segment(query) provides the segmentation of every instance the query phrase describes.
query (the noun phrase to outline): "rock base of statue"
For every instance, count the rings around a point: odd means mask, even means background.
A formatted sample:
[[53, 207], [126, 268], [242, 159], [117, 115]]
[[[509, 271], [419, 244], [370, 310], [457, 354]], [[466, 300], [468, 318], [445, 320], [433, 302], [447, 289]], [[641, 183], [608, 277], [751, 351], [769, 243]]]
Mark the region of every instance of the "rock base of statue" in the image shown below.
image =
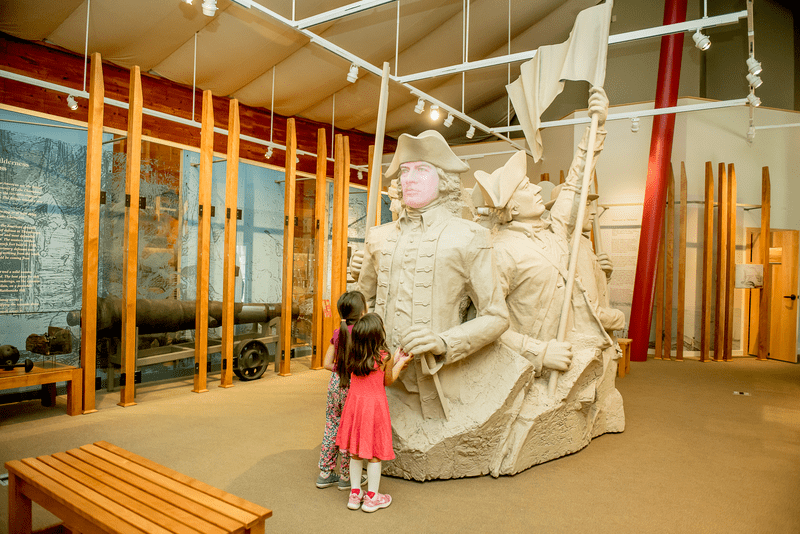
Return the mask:
[[532, 365], [524, 358], [501, 344], [492, 344], [461, 362], [463, 381], [457, 391], [446, 390], [451, 412], [449, 420], [423, 418], [420, 412], [398, 405], [389, 388], [389, 398], [396, 460], [384, 463], [383, 474], [416, 480], [443, 479], [485, 475], [513, 475], [530, 467], [577, 451], [587, 446], [593, 438], [608, 432], [624, 431], [624, 413], [622, 399], [614, 384], [616, 372], [616, 353], [614, 348], [598, 349], [595, 343], [573, 338], [573, 358], [571, 368], [560, 377], [555, 397], [549, 398], [547, 388], [549, 374], [534, 379]]

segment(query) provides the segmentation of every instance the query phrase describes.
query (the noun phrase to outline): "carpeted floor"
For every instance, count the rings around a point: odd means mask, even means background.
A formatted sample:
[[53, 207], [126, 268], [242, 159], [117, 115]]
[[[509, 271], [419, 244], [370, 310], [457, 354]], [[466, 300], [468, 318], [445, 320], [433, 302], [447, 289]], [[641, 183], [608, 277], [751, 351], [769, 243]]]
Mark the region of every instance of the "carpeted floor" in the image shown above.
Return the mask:
[[[267, 532], [429, 532], [758, 533], [800, 533], [800, 365], [739, 359], [731, 363], [661, 362], [632, 363], [632, 374], [616, 382], [625, 402], [627, 428], [624, 433], [601, 436], [578, 453], [535, 467], [513, 477], [486, 477], [421, 483], [383, 477], [380, 490], [394, 496], [392, 507], [370, 514], [346, 509], [346, 493], [332, 488], [320, 490], [314, 486], [324, 418], [328, 371], [310, 371], [308, 358], [293, 359], [291, 377], [266, 376], [255, 382], [234, 382], [235, 388], [221, 389], [210, 379], [208, 394], [191, 394], [191, 380], [140, 386], [135, 407], [118, 408], [119, 393], [98, 392], [98, 413], [74, 417], [66, 416], [64, 396], [55, 408], [45, 408], [35, 401], [0, 406], [0, 461], [47, 454], [105, 440], [273, 510], [274, 516], [267, 520]], [[7, 486], [0, 486], [0, 532], [8, 532]], [[34, 529], [57, 522], [54, 517], [34, 506]]]

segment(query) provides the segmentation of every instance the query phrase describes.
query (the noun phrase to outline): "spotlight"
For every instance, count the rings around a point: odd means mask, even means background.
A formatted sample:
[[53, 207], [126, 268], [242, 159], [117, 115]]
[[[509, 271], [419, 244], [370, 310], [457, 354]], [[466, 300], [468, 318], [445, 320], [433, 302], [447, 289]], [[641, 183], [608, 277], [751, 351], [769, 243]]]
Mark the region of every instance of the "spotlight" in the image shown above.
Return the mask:
[[450, 113], [449, 112], [447, 117], [443, 122], [444, 126], [449, 128], [453, 123], [454, 119], [454, 116]]
[[755, 127], [752, 125], [750, 125], [747, 131], [747, 139], [748, 143], [752, 143], [754, 141], [755, 135]]
[[350, 83], [354, 83], [356, 82], [358, 78], [358, 74], [359, 70], [357, 65], [353, 64], [350, 65], [348, 76], [347, 74], [347, 79]]
[[194, 0], [182, 0], [184, 4], [185, 3], [189, 5], [192, 5], [192, 1]]
[[213, 17], [217, 9], [216, 0], [204, 0], [201, 7], [204, 15], [208, 16]]
[[466, 133], [466, 138], [468, 139], [472, 139], [475, 133], [475, 129], [474, 125], [470, 125], [470, 126]]
[[762, 67], [760, 62], [753, 57], [749, 57], [746, 61], [747, 66], [750, 74], [755, 76], [759, 75], [762, 71]]
[[700, 31], [698, 28], [693, 35], [693, 39], [695, 43], [696, 48], [702, 51], [709, 49], [711, 45], [710, 40], [707, 36]]
[[748, 104], [754, 107], [757, 107], [761, 105], [761, 101], [759, 97], [757, 97], [754, 93], [750, 93], [749, 95], [748, 93], [747, 100]]
[[268, 146], [265, 156], [266, 159], [270, 159], [272, 157], [273, 153], [273, 148], [272, 146]]
[[639, 131], [639, 117], [632, 117], [631, 120], [631, 131], [635, 133]]
[[435, 104], [432, 104], [430, 110], [430, 118], [435, 121], [438, 120], [439, 116], [439, 106]]
[[748, 82], [750, 86], [754, 89], [758, 88], [763, 83], [762, 79], [758, 76], [753, 74], [747, 74], [746, 77]]
[[363, 172], [362, 170], [358, 170], [357, 175], [358, 180], [361, 181], [363, 180]]
[[78, 105], [77, 101], [75, 99], [72, 95], [68, 95], [67, 100], [67, 104], [69, 109], [73, 111], [77, 110], [79, 106]]
[[415, 113], [420, 114], [424, 111], [425, 103], [425, 101], [421, 98], [419, 98], [417, 103], [414, 109]]

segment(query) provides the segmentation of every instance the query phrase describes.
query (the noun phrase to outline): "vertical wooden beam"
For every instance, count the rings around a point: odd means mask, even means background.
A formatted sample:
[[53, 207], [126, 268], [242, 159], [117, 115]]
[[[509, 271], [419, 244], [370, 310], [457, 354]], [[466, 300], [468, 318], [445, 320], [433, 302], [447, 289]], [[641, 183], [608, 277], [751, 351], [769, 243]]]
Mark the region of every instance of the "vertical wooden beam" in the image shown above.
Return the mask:
[[735, 266], [736, 262], [735, 255], [736, 246], [737, 188], [736, 178], [734, 164], [730, 163], [728, 167], [728, 178], [729, 182], [728, 189], [728, 246], [726, 252], [727, 256], [726, 261], [727, 273], [726, 277], [727, 283], [727, 288], [725, 301], [726, 305], [726, 312], [724, 333], [725, 337], [725, 346], [723, 357], [724, 361], [732, 361], [732, 342], [734, 326]]
[[705, 191], [703, 247], [701, 323], [701, 347], [700, 362], [709, 362], [710, 354], [711, 324], [711, 310], [713, 263], [713, 218], [714, 204], [713, 191], [714, 187], [713, 178], [713, 166], [709, 160], [705, 165]]
[[685, 163], [681, 162], [680, 194], [679, 249], [678, 299], [677, 314], [676, 341], [676, 361], [683, 361], [684, 341], [685, 301], [686, 254], [687, 234], [687, 179], [685, 167]]
[[119, 405], [125, 407], [135, 405], [135, 374], [137, 346], [136, 323], [136, 310], [138, 267], [138, 239], [139, 199], [141, 164], [141, 139], [143, 98], [139, 66], [134, 66], [130, 71], [128, 124], [126, 146], [126, 177], [125, 188], [126, 192], [123, 255], [123, 288], [121, 306], [122, 310], [121, 321], [121, 369], [125, 377], [125, 384], [121, 386]]
[[559, 184], [561, 184], [565, 183], [565, 174], [563, 170], [560, 170], [560, 173]]
[[665, 276], [664, 323], [663, 360], [671, 360], [672, 332], [673, 292], [674, 268], [674, 198], [675, 181], [672, 165], [670, 163], [669, 168], [667, 191], [667, 204], [665, 216]]
[[342, 201], [343, 205], [342, 218], [340, 222], [342, 226], [342, 254], [340, 294], [347, 291], [347, 278], [348, 258], [347, 254], [349, 237], [349, 203], [350, 171], [350, 159], [349, 136], [345, 136], [343, 139], [344, 158], [342, 163], [343, 169], [343, 188]]
[[280, 336], [281, 351], [280, 376], [287, 376], [291, 375], [290, 366], [291, 350], [293, 342], [292, 332], [293, 318], [292, 314], [293, 304], [293, 266], [295, 205], [296, 191], [296, 157], [297, 149], [296, 128], [294, 118], [289, 118], [287, 122], [286, 131], [286, 171], [284, 205], [284, 240], [283, 255], [284, 259], [282, 285], [281, 331]]
[[104, 89], [101, 57], [99, 53], [94, 53], [91, 60], [90, 77], [86, 169], [82, 288], [81, 329], [81, 365], [83, 377], [82, 413], [91, 413], [96, 411], [95, 404], [96, 351], [97, 339], [98, 257], [101, 176], [102, 170], [102, 149], [104, 98]]
[[762, 196], [760, 241], [761, 247], [761, 260], [763, 267], [763, 286], [760, 291], [758, 339], [758, 350], [757, 359], [765, 361], [768, 357], [770, 348], [770, 314], [771, 270], [769, 260], [769, 250], [771, 243], [770, 212], [771, 204], [771, 188], [769, 170], [765, 165], [762, 169]]
[[549, 173], [542, 173], [540, 177], [540, 182], [549, 182], [550, 180]]
[[337, 300], [341, 294], [343, 265], [342, 251], [345, 240], [343, 234], [343, 226], [341, 222], [345, 216], [346, 210], [344, 203], [344, 144], [342, 134], [336, 134], [335, 139], [333, 209], [332, 213], [331, 288], [331, 312], [333, 324], [338, 324], [338, 313], [335, 309]]
[[231, 99], [229, 105], [226, 174], [225, 194], [224, 247], [223, 272], [223, 286], [221, 375], [219, 387], [227, 388], [232, 387], [234, 336], [234, 307], [235, 303], [237, 215], [238, 199], [238, 176], [240, 133], [239, 104], [237, 99]]
[[374, 145], [370, 145], [368, 155], [368, 191], [371, 191], [373, 186], [372, 181], [375, 180], [379, 182], [377, 186], [379, 191], [378, 196], [379, 200], [376, 206], [376, 210], [375, 226], [379, 226], [381, 223], [381, 209], [382, 203], [380, 199], [381, 194], [380, 191], [382, 179], [382, 169], [380, 169], [376, 176], [373, 177], [373, 170], [375, 149]]
[[312, 369], [323, 369], [323, 357], [327, 349], [327, 343], [324, 335], [325, 313], [323, 302], [326, 286], [325, 282], [326, 278], [327, 214], [327, 152], [325, 128], [318, 128], [315, 194], [315, 218], [314, 239], [315, 261], [315, 291], [313, 312], [312, 347]]
[[654, 359], [662, 359], [664, 333], [663, 329], [664, 303], [664, 274], [665, 268], [664, 264], [666, 247], [664, 235], [665, 228], [664, 226], [658, 248], [655, 285], [655, 346]]
[[206, 89], [203, 93], [201, 128], [200, 164], [199, 168], [197, 266], [196, 295], [195, 348], [195, 363], [193, 392], [200, 393], [207, 391], [207, 346], [208, 326], [209, 270], [211, 189], [213, 168], [213, 131], [214, 127], [213, 104], [212, 92]]
[[725, 311], [726, 313], [725, 300], [727, 271], [726, 262], [728, 218], [727, 214], [728, 198], [727, 186], [728, 182], [724, 163], [719, 163], [719, 177], [717, 227], [718, 236], [717, 247], [716, 284], [714, 354], [713, 361], [723, 361], [725, 340], [724, 335]]

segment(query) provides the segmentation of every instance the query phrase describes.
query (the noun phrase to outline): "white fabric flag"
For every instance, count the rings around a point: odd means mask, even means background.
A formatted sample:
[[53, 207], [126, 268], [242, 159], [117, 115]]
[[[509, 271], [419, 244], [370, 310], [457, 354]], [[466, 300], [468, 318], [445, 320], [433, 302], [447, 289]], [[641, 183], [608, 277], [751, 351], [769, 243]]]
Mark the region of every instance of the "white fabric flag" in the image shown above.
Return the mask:
[[541, 115], [553, 101], [563, 90], [565, 80], [586, 80], [593, 86], [603, 86], [605, 77], [609, 29], [613, 4], [612, 0], [606, 0], [605, 3], [583, 10], [578, 14], [572, 31], [568, 40], [561, 44], [541, 46], [532, 59], [521, 65], [520, 77], [506, 87], [516, 113], [535, 161], [541, 159], [543, 148], [539, 127]]

